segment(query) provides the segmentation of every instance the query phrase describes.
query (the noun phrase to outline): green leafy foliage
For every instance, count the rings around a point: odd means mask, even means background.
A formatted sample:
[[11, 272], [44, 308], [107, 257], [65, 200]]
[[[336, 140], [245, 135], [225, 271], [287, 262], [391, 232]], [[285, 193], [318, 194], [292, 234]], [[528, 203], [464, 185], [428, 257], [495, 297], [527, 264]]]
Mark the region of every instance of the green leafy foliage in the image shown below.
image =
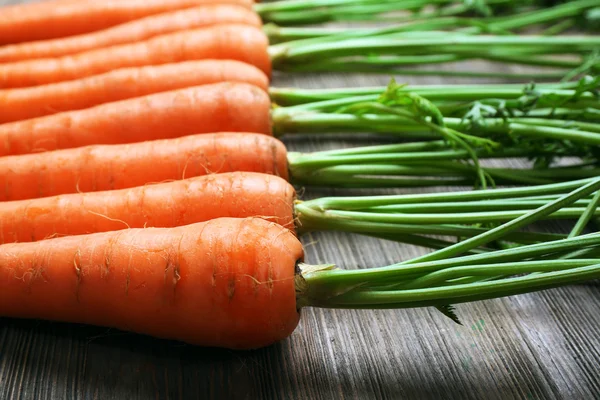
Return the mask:
[[411, 111], [415, 117], [425, 120], [429, 120], [437, 126], [444, 127], [444, 117], [440, 111], [432, 102], [421, 96], [415, 93], [403, 90], [406, 85], [400, 85], [392, 78], [385, 92], [379, 97], [378, 102], [389, 107], [402, 107]]

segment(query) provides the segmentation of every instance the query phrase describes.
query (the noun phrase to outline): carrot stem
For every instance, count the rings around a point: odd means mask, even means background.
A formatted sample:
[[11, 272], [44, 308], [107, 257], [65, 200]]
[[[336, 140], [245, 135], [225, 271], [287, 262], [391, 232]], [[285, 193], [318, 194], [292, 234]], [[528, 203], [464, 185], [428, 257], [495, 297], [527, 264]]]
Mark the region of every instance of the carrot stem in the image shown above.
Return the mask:
[[[429, 28], [428, 24], [444, 18], [454, 22], [447, 27], [459, 28], [466, 25], [471, 27], [462, 30], [469, 33], [488, 32], [506, 32], [534, 25], [547, 24], [560, 20], [585, 17], [587, 11], [597, 6], [594, 0], [579, 0], [547, 7], [545, 3], [536, 1], [516, 2], [509, 0], [488, 0], [484, 3], [443, 0], [428, 1], [420, 0], [406, 0], [401, 2], [389, 0], [378, 1], [374, 0], [289, 0], [283, 3], [265, 3], [256, 5], [255, 9], [265, 21], [286, 25], [313, 24], [334, 21], [387, 21], [404, 24], [407, 30], [423, 30]], [[560, 31], [558, 26], [549, 31]]]
[[567, 260], [556, 259], [539, 261], [530, 257], [540, 257], [581, 246], [597, 250], [600, 246], [600, 236], [596, 234], [515, 248], [506, 250], [489, 251], [439, 262], [410, 264], [403, 269], [393, 266], [376, 269], [345, 271], [332, 269], [317, 271], [309, 270], [303, 274], [303, 289], [298, 296], [298, 305], [333, 308], [397, 308], [441, 306], [527, 293], [600, 277], [600, 264], [598, 258], [582, 258]]
[[[580, 193], [598, 181], [588, 180], [558, 184], [488, 191], [438, 193], [410, 195], [324, 198], [296, 202], [295, 208], [298, 232], [331, 230], [344, 231], [403, 241], [407, 239], [412, 243], [434, 248], [445, 248], [437, 243], [428, 243], [424, 235], [440, 235], [462, 237], [476, 237], [483, 241], [488, 239], [479, 225], [484, 223], [492, 230], [493, 242], [504, 241], [521, 244], [527, 244], [565, 237], [560, 235], [550, 235], [532, 232], [517, 232], [513, 230], [540, 219], [568, 218], [575, 219], [586, 213], [595, 201]], [[553, 193], [546, 200], [536, 199], [536, 193]], [[512, 221], [513, 227], [504, 225], [494, 228], [495, 223]], [[466, 252], [482, 248], [482, 243], [462, 250]], [[570, 207], [564, 207], [574, 198], [579, 196]], [[579, 188], [573, 194], [568, 192], [575, 187]], [[405, 235], [418, 235], [417, 239]], [[454, 245], [447, 246], [452, 250]]]
[[[445, 63], [476, 59], [480, 59], [512, 64], [533, 65], [543, 65], [557, 67], [563, 76], [576, 65], [580, 65], [600, 44], [600, 38], [584, 36], [555, 37], [541, 36], [516, 36], [472, 35], [468, 34], [430, 31], [422, 33], [417, 38], [414, 32], [388, 33], [389, 29], [383, 35], [372, 35], [361, 38], [351, 38], [335, 40], [335, 35], [326, 37], [328, 41], [313, 43], [302, 40], [273, 45], [268, 49], [275, 69], [285, 71], [322, 71], [324, 67], [350, 71], [365, 72], [371, 69], [413, 73], [417, 71], [405, 71], [400, 67], [420, 64], [419, 57], [427, 64], [432, 62]], [[574, 64], [569, 62], [565, 63], [549, 57], [557, 54], [578, 56], [581, 61]], [[460, 74], [471, 73], [482, 76], [485, 72], [459, 70], [454, 72]], [[596, 71], [600, 64], [594, 60], [588, 67]], [[434, 74], [439, 71], [426, 71], [422, 73]], [[323, 63], [323, 57], [328, 59]]]
[[[388, 19], [395, 22], [399, 22], [443, 16], [466, 15], [472, 14], [483, 15], [482, 10], [459, 1], [453, 0], [406, 0], [402, 1], [386, 0], [289, 0], [282, 3], [277, 2], [257, 4], [255, 9], [265, 21], [274, 22], [287, 25], [314, 24], [335, 21], [349, 21], [356, 20], [360, 21], [381, 20]], [[488, 7], [497, 8], [514, 4], [513, 0], [487, 0]], [[426, 6], [433, 6], [433, 10], [428, 10]]]
[[[516, 217], [512, 220], [478, 235], [428, 254], [386, 267], [343, 271], [331, 267], [324, 270], [301, 266], [303, 279], [297, 302], [303, 306], [343, 308], [395, 308], [435, 306], [454, 320], [458, 319], [449, 305], [459, 303], [520, 294], [600, 277], [600, 259], [591, 257], [600, 247], [600, 233], [579, 236], [573, 233], [567, 238], [498, 250], [479, 251], [475, 254], [469, 253], [481, 246], [500, 239], [507, 240], [515, 231], [554, 213], [564, 211], [581, 200], [593, 195], [586, 208], [580, 211], [580, 222], [593, 215], [599, 200], [600, 178], [570, 184], [549, 185], [545, 188], [551, 191], [574, 190], [548, 201], [539, 208]], [[520, 194], [525, 198], [536, 196], [541, 187], [525, 189], [504, 189], [498, 197]], [[336, 199], [314, 200], [310, 211], [328, 212], [324, 205], [336, 204]], [[362, 200], [372, 209], [392, 200], [392, 196], [380, 199], [372, 198]], [[479, 196], [486, 196], [487, 192], [459, 193], [453, 197], [481, 200]], [[351, 208], [358, 207], [351, 200], [339, 200]], [[358, 211], [350, 218], [366, 218], [365, 213]], [[337, 218], [348, 219], [349, 215], [337, 213]], [[435, 194], [431, 194], [433, 200], [440, 200]], [[568, 258], [560, 256], [566, 253]]]
[[[517, 99], [523, 95], [524, 84], [472, 84], [458, 85], [452, 84], [450, 85], [414, 85], [402, 87], [399, 91], [416, 93], [438, 104], [442, 102], [471, 102], [493, 98], [506, 100]], [[344, 88], [332, 89], [309, 89], [274, 87], [269, 89], [270, 96], [275, 103], [285, 106], [289, 106], [315, 102], [320, 102], [328, 100], [345, 99], [349, 97], [366, 96], [364, 100], [376, 100], [387, 88], [383, 86], [375, 87]], [[547, 95], [571, 97], [575, 94], [574, 87], [577, 83], [569, 82], [540, 83], [535, 86], [540, 95]], [[594, 98], [591, 93], [583, 93], [584, 98]]]
[[[500, 184], [544, 184], [565, 180], [598, 176], [600, 133], [600, 102], [595, 94], [600, 86], [600, 77], [588, 76], [577, 82], [525, 86], [503, 85], [461, 88], [451, 87], [419, 87], [414, 91], [392, 81], [383, 93], [375, 94], [374, 88], [317, 92], [300, 91], [297, 98], [293, 90], [275, 91], [275, 97], [292, 98], [290, 102], [300, 104], [284, 107], [275, 107], [272, 112], [273, 131], [277, 135], [288, 133], [320, 133], [347, 132], [388, 134], [404, 139], [418, 139], [419, 143], [406, 143], [330, 151], [309, 154], [289, 153], [290, 174], [295, 183], [307, 185], [330, 185], [354, 187], [374, 187], [473, 184], [483, 188]], [[516, 157], [534, 159], [536, 168], [509, 169], [488, 167], [481, 164], [480, 159]], [[583, 158], [583, 163], [568, 167], [550, 167], [557, 159], [568, 156]], [[318, 97], [325, 100], [306, 102]], [[343, 97], [349, 93], [356, 96]]]
[[581, 235], [581, 234], [590, 220], [594, 217], [596, 212], [600, 211], [598, 207], [600, 204], [600, 191], [598, 191], [590, 202], [586, 208], [583, 213], [580, 214], [580, 217], [570, 233], [568, 237], [573, 237]]

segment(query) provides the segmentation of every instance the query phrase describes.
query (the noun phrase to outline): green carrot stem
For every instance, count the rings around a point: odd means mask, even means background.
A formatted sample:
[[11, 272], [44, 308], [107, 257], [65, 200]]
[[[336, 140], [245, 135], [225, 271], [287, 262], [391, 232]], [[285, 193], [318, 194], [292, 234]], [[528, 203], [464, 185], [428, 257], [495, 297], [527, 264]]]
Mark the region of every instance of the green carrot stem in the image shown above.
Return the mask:
[[[544, 35], [557, 33], [573, 24], [573, 18], [581, 16], [597, 5], [594, 0], [579, 0], [544, 8], [537, 7], [521, 12], [516, 7], [501, 17], [464, 18], [456, 15], [467, 15], [470, 7], [455, 1], [442, 1], [434, 2], [438, 8], [432, 12], [417, 12], [433, 2], [427, 1], [401, 1], [348, 0], [344, 2], [328, 1], [288, 1], [284, 3], [262, 3], [255, 6], [256, 10], [267, 24], [265, 31], [273, 44], [293, 40], [328, 37], [335, 34], [330, 40], [339, 40], [346, 32], [356, 32], [356, 29], [293, 28], [289, 25], [322, 23], [329, 21], [351, 20], [369, 21], [373, 20], [400, 23], [397, 32], [417, 31], [456, 30], [466, 34], [488, 33], [505, 34], [521, 28], [560, 21], [559, 23], [544, 31]], [[486, 6], [501, 6], [511, 1], [488, 1]], [[398, 11], [406, 11], [409, 15], [398, 16]], [[273, 22], [289, 26], [281, 29]], [[358, 33], [367, 33], [367, 30], [359, 29]]]
[[[400, 242], [407, 244], [419, 246], [427, 248], [436, 249], [443, 248], [454, 243], [449, 241], [420, 235], [410, 234], [396, 234], [373, 232], [368, 232], [366, 235], [386, 240]], [[483, 248], [473, 249], [466, 254], [478, 254], [493, 250], [489, 248], [481, 247]]]
[[[562, 128], [560, 129], [569, 128], [574, 129], [578, 131], [583, 131], [596, 133], [600, 133], [600, 124], [584, 122], [585, 121], [573, 121], [555, 120], [547, 118], [542, 119], [536, 118], [519, 117], [518, 119], [514, 119], [514, 121], [521, 125], [525, 125], [536, 126], [540, 125], [545, 127]], [[499, 121], [490, 121], [494, 123], [499, 123]], [[593, 135], [594, 139], [599, 135]]]
[[512, 188], [502, 188], [484, 191], [461, 191], [442, 193], [426, 193], [397, 195], [365, 196], [324, 197], [319, 199], [302, 202], [307, 208], [324, 210], [329, 209], [352, 210], [393, 205], [429, 203], [454, 201], [461, 202], [506, 199], [556, 195], [552, 200], [556, 199], [560, 195], [594, 182], [593, 178], [543, 185]]
[[[320, 113], [306, 110], [300, 106], [275, 108], [272, 113], [273, 121], [273, 128], [276, 135], [297, 132], [349, 132], [353, 131], [377, 133], [400, 134], [406, 138], [413, 138], [426, 139], [435, 137], [431, 126], [417, 122], [412, 118], [395, 115], [363, 114], [359, 115], [331, 113]], [[596, 145], [600, 144], [600, 124], [596, 124], [574, 121], [555, 121], [544, 118], [481, 118], [478, 122], [475, 132], [471, 127], [471, 121], [460, 118], [447, 118], [443, 119], [445, 125], [453, 130], [462, 131], [471, 129], [471, 133], [484, 138], [485, 134], [508, 133], [521, 135], [529, 137], [539, 137], [558, 140], [566, 140]], [[323, 102], [324, 107], [329, 108], [331, 103], [339, 101], [332, 100]], [[338, 103], [351, 103], [349, 99]], [[355, 100], [362, 100], [362, 95]], [[313, 109], [318, 104], [312, 104]]]
[[[513, 120], [491, 119], [485, 119], [485, 130], [489, 132], [511, 132], [511, 134], [518, 134], [524, 136], [532, 136], [553, 139], [566, 140], [591, 144], [592, 145], [600, 145], [600, 135], [596, 132], [583, 131], [578, 129], [558, 128], [550, 126], [527, 124], [520, 124], [518, 118]], [[464, 126], [464, 123], [456, 121], [457, 124]], [[449, 120], [448, 125], [453, 126]], [[543, 120], [539, 123], [543, 124]]]
[[540, 34], [547, 36], [552, 36], [557, 35], [577, 25], [577, 20], [574, 18], [567, 18], [543, 30]]
[[600, 264], [599, 260], [595, 259], [578, 259], [576, 260], [548, 260], [540, 261], [510, 262], [506, 263], [459, 267], [455, 267], [433, 272], [412, 281], [402, 287], [402, 289], [417, 289], [435, 285], [440, 283], [465, 276], [479, 276], [486, 277], [500, 275], [513, 275], [526, 273], [559, 271], [572, 268], [586, 267], [591, 265]]
[[303, 62], [320, 57], [338, 57], [359, 56], [369, 54], [376, 54], [380, 55], [391, 54], [397, 55], [416, 54], [424, 55], [429, 54], [451, 53], [458, 50], [469, 50], [473, 52], [481, 52], [482, 56], [492, 48], [494, 52], [506, 50], [543, 52], [545, 54], [574, 54], [591, 51], [600, 45], [600, 38], [584, 36], [556, 37], [532, 36], [480, 36], [446, 34], [435, 38], [428, 37], [421, 40], [404, 38], [396, 39], [395, 34], [340, 41], [333, 43], [321, 43], [305, 46], [289, 43], [272, 46], [269, 51], [275, 66], [293, 63], [298, 60]]
[[577, 200], [590, 194], [600, 189], [600, 179], [596, 179], [576, 190], [544, 205], [535, 210], [522, 215], [504, 224], [494, 228], [476, 237], [468, 239], [454, 245], [420, 257], [410, 260], [411, 263], [427, 261], [437, 260], [458, 255], [462, 253], [466, 250], [472, 249], [499, 239], [507, 233], [522, 228], [571, 204]]
[[593, 279], [600, 277], [600, 263], [588, 266], [540, 274], [531, 274], [521, 277], [503, 279], [487, 282], [479, 282], [468, 284], [419, 289], [392, 291], [354, 291], [327, 299], [321, 304], [317, 299], [307, 305], [318, 307], [339, 308], [356, 308], [360, 306], [368, 308], [390, 308], [421, 307], [437, 305], [456, 304], [527, 293]]
[[[328, 218], [355, 219], [366, 221], [407, 224], [460, 224], [464, 223], [468, 224], [487, 223], [504, 222], [523, 217], [528, 214], [530, 210], [520, 210], [457, 212], [446, 213], [444, 209], [440, 209], [437, 213], [432, 212], [428, 213], [409, 212], [381, 213], [374, 211], [349, 211], [329, 210], [325, 212]], [[585, 210], [585, 208], [570, 207], [555, 211], [539, 219], [577, 219]], [[600, 212], [591, 215], [600, 216]]]
[[[315, 231], [332, 231], [347, 232], [371, 235], [403, 235], [407, 234], [416, 235], [436, 235], [462, 237], [471, 237], [485, 233], [486, 229], [461, 225], [435, 224], [408, 224], [381, 222], [362, 220], [358, 217], [353, 219], [333, 217], [324, 213], [299, 205], [296, 205], [297, 229], [300, 234]], [[534, 232], [514, 232], [505, 236], [505, 240], [523, 244], [551, 240], [564, 237], [564, 235], [547, 234]]]
[[[255, 5], [255, 10], [260, 14], [264, 21], [280, 23], [288, 25], [303, 24], [311, 24], [342, 20], [357, 20], [366, 21], [377, 18], [379, 20], [386, 18], [388, 13], [395, 13], [389, 17], [395, 22], [408, 21], [421, 18], [433, 18], [441, 16], [447, 16], [465, 14], [475, 8], [460, 2], [449, 0], [436, 0], [432, 1], [416, 0], [393, 1], [387, 0], [347, 0], [343, 1], [327, 0], [289, 0], [284, 3], [264, 3]], [[496, 7], [512, 3], [512, 0], [487, 0], [488, 6]], [[435, 5], [433, 11], [428, 11], [427, 6]], [[401, 16], [397, 13], [401, 11], [405, 11]]]
[[584, 248], [597, 248], [600, 244], [600, 234], [596, 233], [571, 238], [555, 240], [507, 249], [434, 261], [396, 264], [384, 267], [352, 270], [334, 270], [304, 273], [303, 276], [314, 292], [328, 292], [333, 288], [352, 288], [360, 285], [369, 286], [384, 285], [405, 282], [404, 277], [417, 275], [421, 276], [425, 274], [453, 267], [476, 265], [500, 264], [531, 259], [554, 253]]
[[[467, 202], [443, 202], [391, 205], [366, 208], [360, 210], [364, 212], [381, 213], [429, 213], [433, 214], [448, 213], [464, 213], [504, 211], [522, 211], [534, 209], [547, 203], [549, 200], [524, 200], [512, 199], [475, 201]], [[583, 210], [592, 202], [586, 198], [573, 203], [573, 207]], [[564, 212], [564, 209], [559, 212]]]
[[[465, 150], [458, 149], [454, 150], [444, 150], [416, 151], [404, 153], [381, 153], [361, 154], [334, 156], [325, 155], [320, 157], [318, 153], [299, 154], [301, 153], [290, 153], [288, 156], [292, 169], [308, 168], [315, 169], [337, 165], [364, 164], [373, 164], [378, 162], [385, 163], [396, 163], [405, 164], [413, 162], [418, 163], [426, 162], [429, 160], [445, 160], [470, 159], [470, 154]], [[511, 148], [500, 150], [494, 153], [495, 156], [512, 157], [526, 156], [532, 154], [526, 149]], [[478, 156], [485, 156], [487, 152], [483, 149], [476, 152]]]
[[[357, 188], [364, 187], [368, 188], [385, 187], [416, 187], [454, 185], [463, 185], [471, 186], [476, 184], [477, 174], [474, 167], [454, 162], [445, 162], [435, 161], [437, 168], [418, 165], [380, 165], [376, 164], [340, 165], [312, 170], [306, 169], [299, 171], [294, 170], [290, 176], [295, 185], [320, 186], [352, 187]], [[568, 174], [561, 174], [559, 168], [551, 168], [547, 170], [541, 170], [539, 176], [534, 169], [504, 169], [482, 168], [483, 173], [493, 180], [497, 184], [549, 184], [567, 180], [599, 176], [600, 169], [574, 169]], [[560, 172], [553, 177], [552, 172]], [[468, 168], [458, 168], [464, 166]]]
[[580, 0], [578, 1], [571, 1], [551, 7], [537, 9], [520, 14], [499, 18], [489, 24], [495, 29], [512, 30], [523, 27], [562, 19], [582, 15], [585, 11], [598, 6], [596, 0]]
[[275, 66], [275, 68], [285, 72], [296, 73], [335, 72], [361, 73], [384, 74], [396, 74], [406, 76], [428, 76], [451, 77], [484, 78], [490, 78], [509, 79], [517, 81], [527, 81], [534, 80], [544, 81], [560, 79], [564, 77], [566, 71], [562, 70], [554, 72], [544, 72], [540, 71], [532, 72], [519, 72], [505, 71], [499, 72], [466, 70], [461, 67], [450, 69], [440, 69], [428, 68], [412, 69], [396, 65], [392, 65], [384, 60], [372, 58], [368, 59], [349, 60], [347, 59], [325, 59], [325, 61], [312, 61], [308, 63], [288, 64]]
[[[424, 97], [440, 107], [451, 107], [458, 108], [475, 101], [486, 102], [498, 102], [502, 100], [505, 107], [513, 107], [518, 111], [521, 104], [517, 101], [524, 95], [524, 89], [522, 85], [479, 85], [475, 87], [453, 85], [451, 86], [431, 86], [399, 87], [396, 93], [413, 93]], [[274, 101], [283, 103], [300, 102], [294, 106], [287, 106], [285, 110], [298, 111], [331, 111], [347, 105], [363, 102], [375, 102], [387, 89], [379, 86], [374, 88], [342, 89], [316, 90], [284, 89], [273, 88], [269, 90]], [[566, 107], [573, 108], [596, 107], [600, 106], [597, 98], [590, 92], [579, 93], [577, 90], [554, 88], [542, 86], [536, 88], [537, 98], [552, 97], [552, 101]], [[551, 111], [544, 116], [550, 117], [554, 115]], [[534, 117], [527, 120], [535, 121]]]
[[[401, 91], [416, 93], [425, 97], [431, 101], [456, 101], [469, 102], [488, 98], [509, 99], [516, 99], [523, 95], [523, 84], [515, 84], [457, 85], [443, 85], [407, 86]], [[382, 86], [377, 87], [322, 89], [276, 88], [269, 88], [271, 98], [277, 103], [283, 105], [294, 105], [327, 100], [342, 99], [359, 96], [372, 96], [370, 97], [363, 97], [363, 101], [375, 101], [387, 88]], [[573, 83], [568, 83], [541, 83], [536, 86], [536, 90], [541, 94], [550, 94], [570, 99], [576, 93], [572, 89]], [[589, 93], [581, 93], [584, 98], [593, 99], [593, 95]]]
[[600, 204], [600, 190], [594, 196], [588, 206], [580, 216], [576, 224], [573, 228], [568, 237], [574, 237], [580, 235], [583, 231], [588, 223], [594, 216], [597, 211]]

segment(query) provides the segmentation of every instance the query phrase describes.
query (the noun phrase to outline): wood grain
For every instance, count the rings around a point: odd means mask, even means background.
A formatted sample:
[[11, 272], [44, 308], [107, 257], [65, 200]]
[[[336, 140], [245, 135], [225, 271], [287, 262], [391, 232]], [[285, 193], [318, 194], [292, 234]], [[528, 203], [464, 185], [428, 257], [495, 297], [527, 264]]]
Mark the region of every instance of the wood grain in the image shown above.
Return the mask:
[[[0, 399], [241, 399], [600, 399], [600, 294], [598, 284], [592, 283], [525, 295], [458, 306], [458, 313], [465, 326], [458, 326], [432, 309], [386, 311], [304, 310], [300, 328], [287, 340], [270, 348], [249, 352], [237, 352], [199, 348], [101, 328], [35, 321], [0, 319]], [[381, 266], [423, 253], [423, 249], [352, 235], [329, 233], [303, 237], [310, 263], [333, 262], [344, 268]], [[358, 75], [321, 74], [310, 76], [275, 76], [274, 86], [327, 87], [385, 85], [389, 77]], [[307, 151], [344, 146], [352, 143], [309, 136], [285, 139], [291, 150]], [[398, 81], [414, 83], [465, 82], [465, 79], [409, 78], [397, 77]], [[307, 190], [305, 197], [349, 193], [345, 190]], [[551, 229], [567, 229], [563, 225], [549, 224]], [[1, 5], [12, 1], [0, 0]]]

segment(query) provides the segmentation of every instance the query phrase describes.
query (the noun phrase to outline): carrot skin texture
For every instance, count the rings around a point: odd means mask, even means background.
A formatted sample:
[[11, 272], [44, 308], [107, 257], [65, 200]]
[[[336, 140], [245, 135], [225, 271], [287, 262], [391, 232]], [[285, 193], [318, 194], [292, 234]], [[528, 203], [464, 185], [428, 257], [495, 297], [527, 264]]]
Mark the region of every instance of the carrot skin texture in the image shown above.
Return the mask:
[[297, 326], [299, 315], [296, 309], [294, 276], [296, 262], [303, 258], [302, 245], [288, 229], [259, 218], [223, 218], [176, 228], [158, 228], [134, 229], [52, 239], [31, 243], [4, 244], [0, 246], [0, 315], [7, 317], [45, 319], [110, 327], [203, 346], [249, 349], [270, 345], [289, 336]]
[[96, 75], [120, 68], [147, 66], [206, 59], [231, 59], [252, 64], [269, 76], [271, 72], [271, 61], [267, 51], [268, 39], [261, 29], [243, 24], [222, 24], [158, 36], [145, 41], [102, 48], [62, 57], [37, 59], [0, 64], [0, 88], [12, 88], [33, 86], [70, 80]]
[[0, 90], [0, 123], [5, 123], [34, 118], [66, 111], [83, 109], [106, 103], [194, 86], [223, 82], [241, 82], [254, 85], [268, 92], [269, 79], [261, 70], [249, 64], [232, 60], [201, 60], [170, 64], [122, 69], [86, 78], [32, 87]]
[[152, 37], [179, 31], [226, 23], [246, 24], [260, 28], [262, 24], [260, 17], [254, 12], [246, 7], [233, 4], [205, 4], [197, 7], [169, 12], [150, 16], [98, 31], [64, 38], [53, 39], [22, 43], [0, 47], [0, 62], [13, 62], [41, 58], [60, 57], [100, 48], [146, 40]]
[[23, 154], [100, 144], [120, 144], [151, 140], [173, 138], [193, 134], [225, 131], [238, 132], [253, 132], [271, 135], [270, 99], [267, 93], [259, 87], [243, 83], [224, 82], [171, 91], [104, 104], [95, 107], [0, 125], [0, 156]]
[[121, 189], [172, 180], [176, 180], [216, 173], [240, 171], [265, 173], [289, 180], [286, 148], [282, 142], [270, 136], [250, 133], [218, 133], [193, 135], [172, 139], [151, 141], [120, 145], [93, 146], [18, 156], [0, 157], [0, 201], [28, 199], [71, 193]]
[[0, 243], [37, 241], [57, 236], [78, 235], [131, 228], [183, 226], [222, 217], [261, 217], [294, 231], [294, 210], [295, 190], [285, 179], [270, 175], [244, 172], [234, 172], [204, 176], [164, 183], [119, 190], [87, 193], [77, 193], [36, 199], [0, 203]]
[[107, 1], [63, 2], [61, 4], [41, 3], [36, 6], [16, 6], [3, 9], [0, 15], [0, 44], [6, 44], [63, 37], [96, 31], [151, 15], [206, 4], [224, 3], [229, 4], [235, 4], [249, 8], [253, 7], [253, 2], [248, 0], [111, 0]]

